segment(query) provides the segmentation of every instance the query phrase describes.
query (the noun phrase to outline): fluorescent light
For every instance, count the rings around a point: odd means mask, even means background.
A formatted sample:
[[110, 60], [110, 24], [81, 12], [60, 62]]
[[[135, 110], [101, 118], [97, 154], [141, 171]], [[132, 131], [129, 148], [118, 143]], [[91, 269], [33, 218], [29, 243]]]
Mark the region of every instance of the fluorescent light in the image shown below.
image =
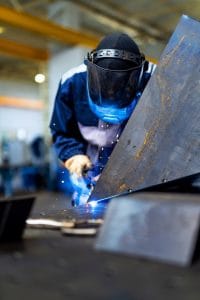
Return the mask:
[[26, 130], [22, 128], [21, 128], [17, 130], [17, 138], [20, 140], [25, 140], [27, 135], [26, 132]]
[[39, 83], [43, 83], [45, 80], [45, 75], [40, 73], [38, 73], [37, 75], [36, 73], [34, 80], [35, 78], [35, 82]]
[[0, 26], [0, 34], [4, 33], [5, 29], [4, 27]]

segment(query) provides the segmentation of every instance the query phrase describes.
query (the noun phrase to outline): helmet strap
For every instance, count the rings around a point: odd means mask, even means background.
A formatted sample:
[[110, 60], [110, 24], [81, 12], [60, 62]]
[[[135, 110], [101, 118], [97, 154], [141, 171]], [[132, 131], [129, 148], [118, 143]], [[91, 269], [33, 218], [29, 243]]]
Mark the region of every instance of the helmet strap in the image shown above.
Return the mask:
[[130, 61], [136, 65], [137, 66], [141, 64], [145, 59], [144, 55], [142, 53], [138, 54], [137, 54], [123, 50], [113, 49], [102, 49], [98, 50], [94, 50], [89, 53], [88, 53], [87, 57], [90, 62], [95, 63], [100, 59], [105, 58], [114, 58], [123, 60]]

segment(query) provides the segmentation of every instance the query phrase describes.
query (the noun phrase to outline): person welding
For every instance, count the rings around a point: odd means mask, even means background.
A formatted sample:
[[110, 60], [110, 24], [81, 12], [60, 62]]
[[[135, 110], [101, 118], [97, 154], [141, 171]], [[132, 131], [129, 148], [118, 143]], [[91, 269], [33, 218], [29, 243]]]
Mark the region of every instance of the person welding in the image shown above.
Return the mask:
[[71, 175], [71, 180], [74, 187], [73, 202], [76, 205], [87, 201], [91, 190], [90, 186], [95, 184], [107, 162], [130, 116], [134, 110], [148, 81], [152, 75], [155, 65], [145, 59], [145, 56], [141, 53], [137, 44], [126, 34], [117, 32], [108, 35], [103, 38], [95, 49], [89, 53], [83, 64], [66, 72], [61, 79], [55, 100], [54, 107], [50, 123], [50, 127], [53, 140], [57, 155]]

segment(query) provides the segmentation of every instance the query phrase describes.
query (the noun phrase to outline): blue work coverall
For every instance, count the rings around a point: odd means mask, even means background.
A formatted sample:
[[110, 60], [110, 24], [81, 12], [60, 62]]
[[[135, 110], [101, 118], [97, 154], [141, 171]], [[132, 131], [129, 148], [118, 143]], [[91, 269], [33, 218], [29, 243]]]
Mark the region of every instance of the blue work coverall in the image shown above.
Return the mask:
[[[81, 65], [68, 71], [62, 76], [55, 100], [52, 116], [50, 123], [50, 127], [54, 144], [58, 158], [63, 162], [75, 155], [80, 154], [88, 155], [93, 165], [94, 166], [99, 167], [97, 173], [101, 173], [104, 167], [126, 124], [127, 120], [120, 124], [112, 124], [104, 122], [95, 115], [90, 108], [87, 95], [87, 69], [86, 65], [82, 64]], [[137, 91], [136, 96], [138, 101], [155, 67], [153, 63], [148, 63], [148, 70], [143, 74], [141, 88]]]

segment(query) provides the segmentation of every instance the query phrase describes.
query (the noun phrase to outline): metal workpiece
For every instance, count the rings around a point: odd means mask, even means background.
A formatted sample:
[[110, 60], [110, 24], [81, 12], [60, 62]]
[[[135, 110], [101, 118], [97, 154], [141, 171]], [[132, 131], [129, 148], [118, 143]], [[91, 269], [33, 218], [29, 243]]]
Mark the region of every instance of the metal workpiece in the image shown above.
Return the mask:
[[93, 236], [97, 234], [98, 228], [99, 227], [103, 224], [103, 219], [98, 219], [78, 220], [75, 219], [69, 220], [58, 221], [54, 219], [34, 219], [31, 218], [26, 220], [26, 222], [27, 228], [38, 229], [45, 229], [60, 230], [62, 234], [66, 235], [83, 236]]
[[103, 222], [103, 220], [102, 219], [98, 219], [80, 220], [70, 220], [58, 221], [51, 219], [39, 219], [29, 218], [31, 219], [27, 219], [26, 222], [27, 227], [31, 228], [50, 229], [72, 228], [81, 228], [93, 226], [100, 226]]
[[96, 245], [96, 249], [113, 253], [126, 254], [124, 255], [146, 258], [150, 260], [155, 260], [170, 264], [182, 266], [189, 266], [194, 260], [196, 253], [198, 253], [198, 260], [199, 256], [198, 242], [200, 223], [200, 197], [197, 195], [189, 195], [162, 193], [139, 193], [126, 196], [122, 196], [118, 201], [112, 200], [106, 213], [104, 223], [100, 229]]
[[96, 200], [129, 191], [136, 191], [196, 174], [200, 172], [200, 100], [200, 91], [199, 87], [200, 79], [200, 22], [186, 16], [182, 16], [162, 55], [154, 73], [142, 95], [137, 106], [129, 120], [100, 178], [91, 195], [89, 200]]
[[75, 236], [95, 236], [98, 231], [99, 227], [103, 224], [103, 220], [104, 214], [106, 210], [107, 204], [105, 203], [93, 203], [77, 206], [79, 207], [72, 207], [69, 198], [66, 200], [64, 195], [57, 197], [56, 201], [60, 203], [56, 210], [54, 205], [52, 205], [52, 202], [47, 202], [44, 207], [44, 211], [42, 212], [37, 200], [37, 204], [32, 212], [30, 217], [26, 221], [26, 226], [27, 232], [33, 232], [38, 233], [42, 235], [51, 231], [60, 233], [64, 235]]
[[62, 228], [61, 231], [63, 235], [80, 236], [84, 237], [85, 236], [95, 236], [97, 233], [97, 228]]

